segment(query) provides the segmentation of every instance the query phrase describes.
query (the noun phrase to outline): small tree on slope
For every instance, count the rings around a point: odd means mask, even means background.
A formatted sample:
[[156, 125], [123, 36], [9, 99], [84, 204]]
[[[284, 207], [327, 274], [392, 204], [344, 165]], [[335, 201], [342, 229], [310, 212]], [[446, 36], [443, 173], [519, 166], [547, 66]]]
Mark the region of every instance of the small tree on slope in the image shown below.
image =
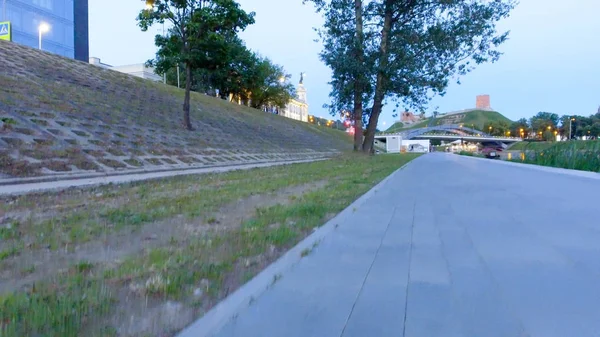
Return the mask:
[[193, 130], [190, 118], [190, 94], [194, 70], [203, 69], [214, 69], [227, 60], [220, 57], [215, 57], [229, 41], [232, 35], [236, 35], [238, 31], [243, 30], [249, 25], [254, 23], [254, 13], [247, 13], [233, 0], [155, 0], [152, 7], [140, 11], [137, 20], [140, 28], [145, 31], [154, 24], [168, 22], [172, 24], [167, 36], [157, 35], [155, 39], [156, 44], [159, 48], [156, 59], [148, 62], [156, 67], [158, 72], [163, 73], [179, 64], [183, 64], [185, 68], [185, 94], [183, 106], [183, 124], [186, 129]]

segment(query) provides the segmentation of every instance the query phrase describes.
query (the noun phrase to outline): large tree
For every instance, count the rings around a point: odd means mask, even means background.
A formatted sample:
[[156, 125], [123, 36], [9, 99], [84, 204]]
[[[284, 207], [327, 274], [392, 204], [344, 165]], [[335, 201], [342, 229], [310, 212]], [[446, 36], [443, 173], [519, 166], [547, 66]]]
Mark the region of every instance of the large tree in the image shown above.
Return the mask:
[[554, 113], [546, 112], [539, 112], [530, 119], [530, 124], [533, 132], [537, 134], [545, 132], [549, 130], [556, 130], [560, 119], [558, 115]]
[[357, 151], [361, 148], [363, 140], [363, 122], [368, 115], [368, 110], [364, 108], [370, 103], [373, 90], [372, 78], [374, 74], [373, 70], [374, 55], [365, 51], [374, 49], [376, 38], [376, 32], [371, 29], [365, 29], [365, 21], [369, 21], [365, 16], [365, 7], [362, 0], [304, 0], [304, 2], [313, 2], [316, 6], [318, 12], [323, 12], [326, 18], [323, 28], [318, 30], [323, 46], [323, 50], [320, 55], [323, 62], [330, 67], [332, 71], [331, 90], [330, 94], [331, 102], [328, 106], [332, 115], [337, 116], [349, 111], [354, 129], [354, 150]]
[[495, 61], [501, 54], [495, 49], [507, 39], [507, 33], [497, 33], [496, 22], [507, 16], [516, 3], [512, 0], [408, 0], [404, 1], [390, 0], [313, 0], [324, 13], [326, 23], [320, 33], [325, 47], [320, 57], [333, 69], [332, 92], [333, 105], [349, 105], [351, 87], [361, 94], [352, 96], [355, 107], [368, 102], [370, 107], [363, 110], [368, 122], [361, 150], [372, 153], [377, 122], [387, 100], [395, 102], [397, 107], [401, 104], [421, 109], [434, 94], [443, 94], [450, 80], [466, 73], [478, 64], [489, 61]]
[[522, 118], [517, 121], [512, 123], [510, 127], [510, 131], [512, 136], [527, 138], [529, 134], [529, 126], [528, 122], [526, 118]]
[[190, 119], [190, 92], [192, 88], [194, 70], [202, 69], [216, 69], [222, 62], [221, 56], [225, 51], [231, 38], [254, 22], [254, 13], [247, 13], [233, 0], [155, 0], [147, 2], [150, 6], [140, 12], [137, 19], [142, 31], [146, 31], [154, 24], [167, 22], [171, 24], [168, 36], [157, 35], [155, 39], [156, 44], [159, 48], [156, 59], [152, 62], [158, 72], [163, 73], [179, 64], [183, 64], [185, 69], [185, 94], [183, 106], [183, 125], [189, 130], [193, 129]]
[[[219, 63], [212, 69], [198, 69], [193, 72], [191, 90], [213, 95], [217, 94], [224, 99], [240, 100], [245, 104], [258, 109], [267, 110], [282, 109], [293, 97], [296, 89], [289, 81], [290, 75], [286, 73], [283, 67], [274, 63], [269, 59], [261, 56], [247, 48], [241, 39], [236, 36], [225, 44], [219, 50]], [[176, 69], [168, 69], [167, 74], [167, 81], [171, 84], [177, 84], [177, 78]], [[185, 80], [185, 74], [180, 74], [180, 80]]]
[[486, 123], [484, 125], [483, 131], [493, 136], [507, 136], [510, 131], [512, 135], [512, 132], [510, 128], [511, 126], [509, 123], [503, 120], [498, 120], [500, 121], [489, 121]]
[[285, 73], [283, 67], [275, 64], [268, 58], [257, 57], [257, 61], [249, 76], [247, 87], [249, 94], [250, 102], [250, 106], [259, 109], [264, 109], [270, 107], [284, 108], [287, 104], [295, 95], [295, 88], [289, 81], [290, 75]]

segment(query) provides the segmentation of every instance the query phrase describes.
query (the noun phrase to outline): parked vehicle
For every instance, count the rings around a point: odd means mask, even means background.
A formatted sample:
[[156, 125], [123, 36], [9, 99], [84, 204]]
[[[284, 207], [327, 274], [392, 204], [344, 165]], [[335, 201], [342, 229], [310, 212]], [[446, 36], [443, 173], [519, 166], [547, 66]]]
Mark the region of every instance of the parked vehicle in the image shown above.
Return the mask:
[[500, 159], [500, 154], [498, 153], [502, 151], [502, 150], [497, 148], [489, 147], [481, 149], [481, 153], [487, 158], [492, 159]]

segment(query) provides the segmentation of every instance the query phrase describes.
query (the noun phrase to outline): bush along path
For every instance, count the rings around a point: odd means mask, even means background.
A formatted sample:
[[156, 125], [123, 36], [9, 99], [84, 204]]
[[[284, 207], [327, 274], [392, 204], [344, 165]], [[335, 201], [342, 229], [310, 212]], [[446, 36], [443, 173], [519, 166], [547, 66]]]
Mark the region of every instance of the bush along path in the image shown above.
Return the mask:
[[172, 336], [204, 313], [361, 195], [417, 155], [384, 155], [372, 157], [345, 155], [327, 161], [196, 176], [186, 176], [120, 185], [3, 198], [0, 206], [0, 336]]

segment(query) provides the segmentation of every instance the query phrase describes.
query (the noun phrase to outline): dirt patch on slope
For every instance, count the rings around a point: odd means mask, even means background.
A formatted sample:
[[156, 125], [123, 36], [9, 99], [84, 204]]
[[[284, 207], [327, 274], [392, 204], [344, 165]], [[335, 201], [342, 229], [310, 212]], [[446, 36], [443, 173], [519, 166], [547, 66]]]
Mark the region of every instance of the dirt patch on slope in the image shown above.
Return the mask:
[[[291, 200], [313, 190], [326, 186], [326, 180], [312, 183], [285, 188], [271, 193], [254, 195], [224, 206], [217, 212], [201, 218], [187, 218], [181, 215], [166, 220], [149, 223], [136, 230], [126, 229], [116, 232], [109, 231], [99, 240], [72, 247], [58, 250], [51, 250], [47, 248], [32, 250], [27, 249], [15, 256], [7, 258], [0, 262], [2, 269], [0, 273], [0, 293], [15, 291], [56, 274], [68, 270], [72, 265], [83, 262], [108, 267], [118, 264], [123, 258], [140, 253], [145, 250], [165, 246], [191, 236], [201, 236], [209, 232], [222, 232], [237, 228], [246, 220], [250, 219], [255, 214], [257, 209], [270, 207], [279, 204], [284, 205], [289, 204]], [[4, 219], [18, 220], [33, 216], [42, 216], [32, 214], [31, 211], [15, 211], [4, 214]], [[57, 212], [47, 208], [43, 217], [50, 217]], [[68, 207], [85, 207], [81, 204]]]

